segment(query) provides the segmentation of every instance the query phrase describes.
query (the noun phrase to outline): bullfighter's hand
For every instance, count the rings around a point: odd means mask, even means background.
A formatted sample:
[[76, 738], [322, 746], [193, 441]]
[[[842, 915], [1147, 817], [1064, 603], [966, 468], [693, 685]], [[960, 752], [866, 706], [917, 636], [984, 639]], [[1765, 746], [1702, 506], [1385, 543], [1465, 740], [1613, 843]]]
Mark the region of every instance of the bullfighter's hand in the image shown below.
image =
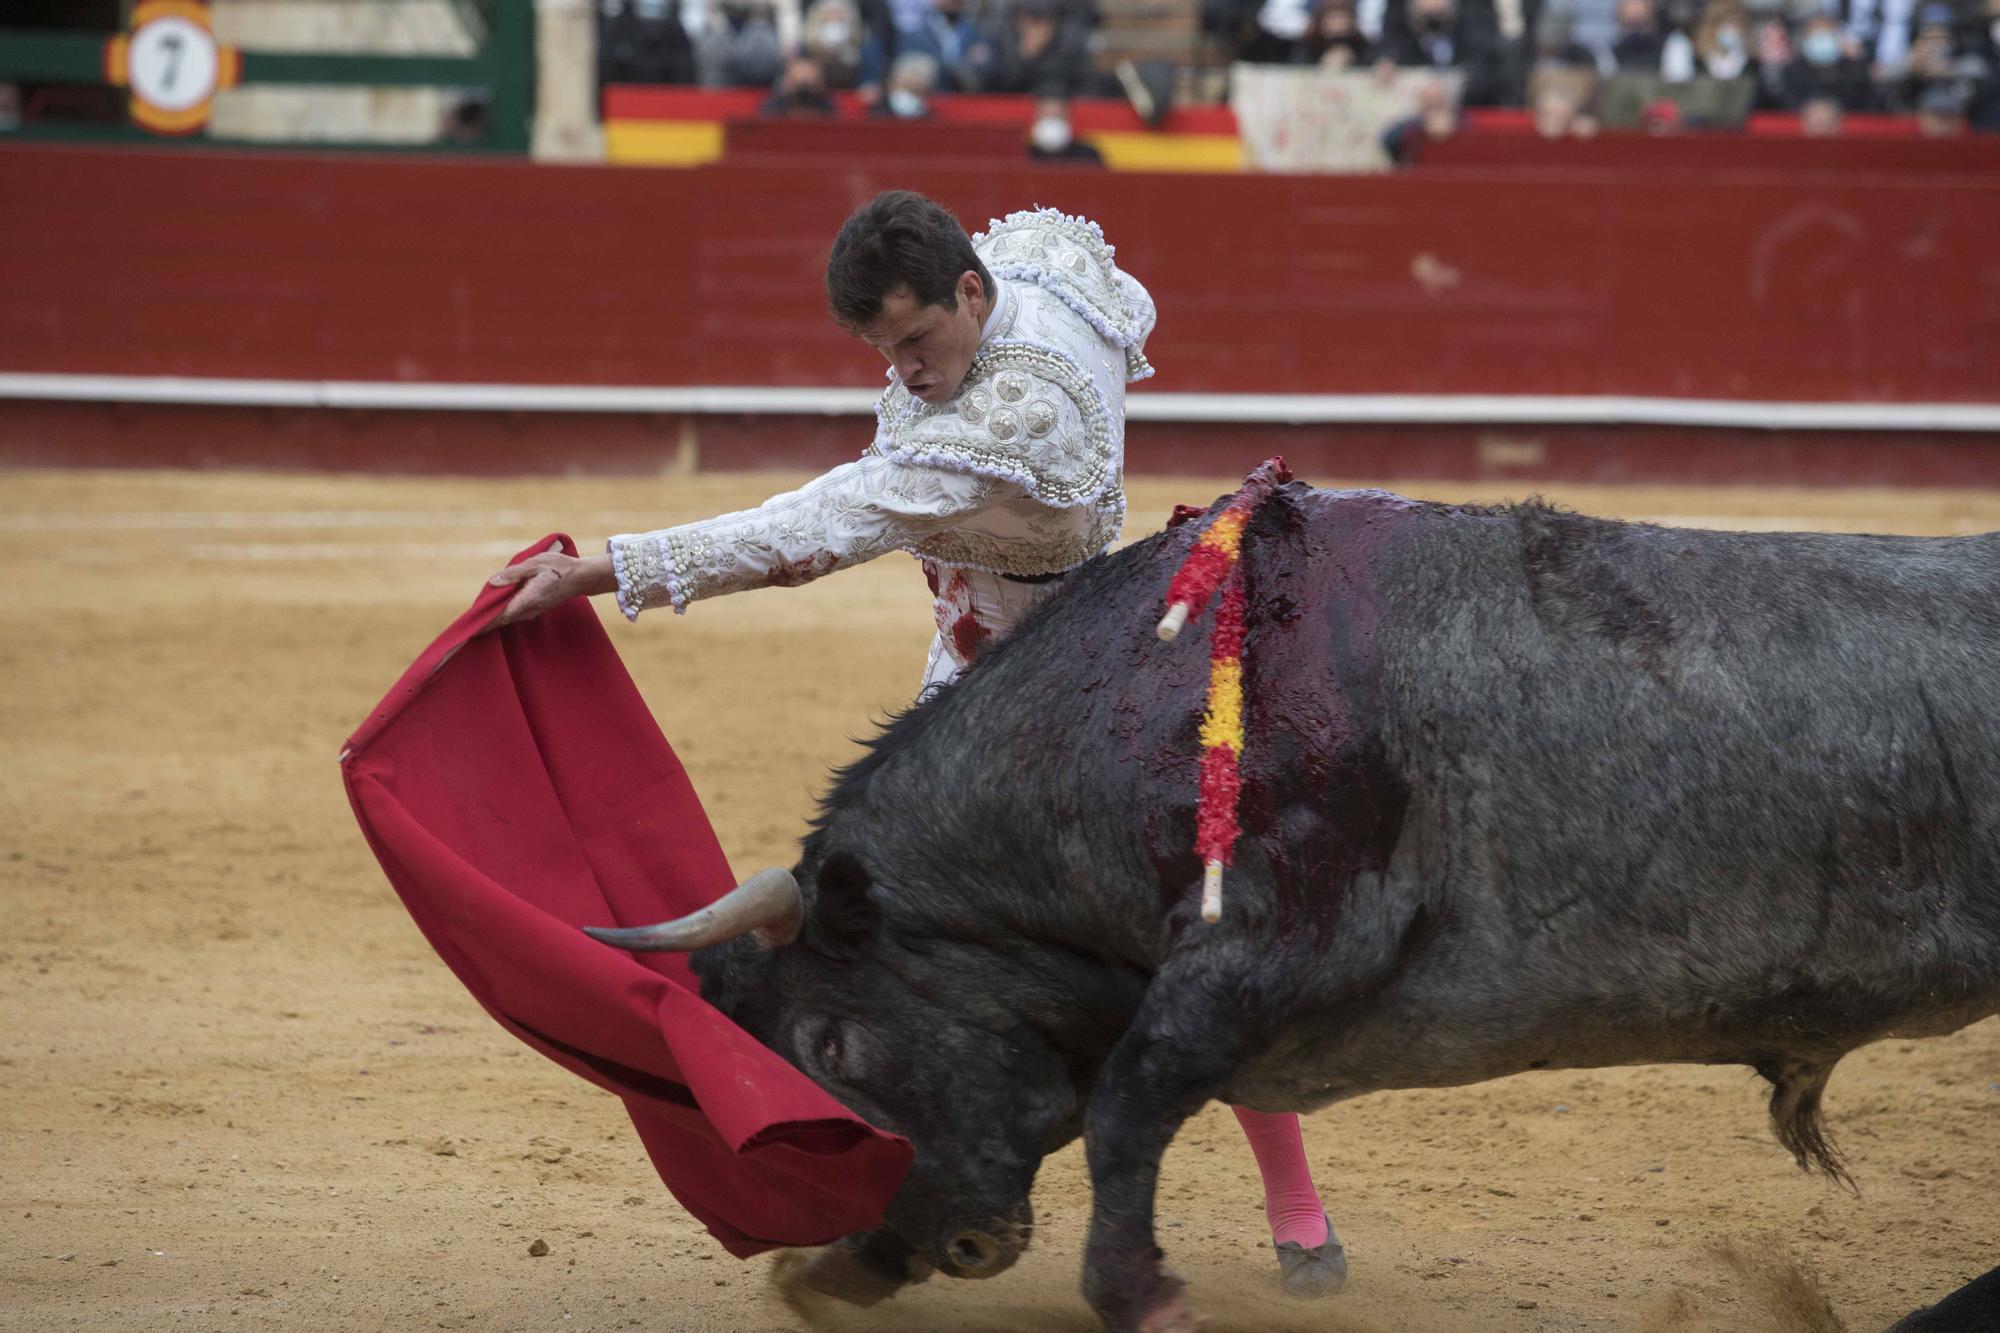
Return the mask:
[[539, 553], [499, 571], [488, 580], [492, 586], [519, 585], [519, 591], [510, 600], [497, 624], [506, 625], [535, 617], [573, 596], [590, 595], [614, 591], [618, 583], [609, 554], [578, 558], [553, 550]]

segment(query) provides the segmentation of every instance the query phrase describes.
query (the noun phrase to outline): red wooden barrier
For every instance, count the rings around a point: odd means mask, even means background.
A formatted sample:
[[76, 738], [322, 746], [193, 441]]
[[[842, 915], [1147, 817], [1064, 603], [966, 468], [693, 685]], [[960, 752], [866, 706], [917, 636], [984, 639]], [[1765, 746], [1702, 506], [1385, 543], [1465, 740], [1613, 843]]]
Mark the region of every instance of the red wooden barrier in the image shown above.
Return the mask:
[[820, 269], [845, 213], [879, 189], [907, 185], [939, 196], [971, 224], [1033, 202], [1095, 217], [1162, 310], [1152, 352], [1162, 389], [1226, 392], [1618, 394], [1843, 401], [2000, 401], [2000, 176], [1622, 170], [1442, 171], [1383, 177], [1177, 176], [1049, 171], [1027, 163], [772, 162], [669, 171], [542, 167], [512, 161], [21, 148], [0, 150], [0, 370], [316, 379], [583, 384], [876, 385], [881, 370], [824, 317]]

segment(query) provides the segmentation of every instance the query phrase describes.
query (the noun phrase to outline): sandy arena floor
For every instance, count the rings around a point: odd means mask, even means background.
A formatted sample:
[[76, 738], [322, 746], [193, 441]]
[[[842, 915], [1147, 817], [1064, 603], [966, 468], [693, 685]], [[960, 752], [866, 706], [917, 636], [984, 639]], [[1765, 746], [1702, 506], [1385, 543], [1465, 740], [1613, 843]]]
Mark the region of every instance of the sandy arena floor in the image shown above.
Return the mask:
[[[614, 1100], [531, 1054], [489, 1022], [417, 935], [355, 830], [334, 767], [338, 742], [509, 551], [558, 526], [587, 541], [753, 502], [793, 477], [498, 482], [169, 474], [0, 474], [0, 902], [0, 1329], [528, 1329], [779, 1330], [799, 1327], [766, 1293], [766, 1261], [733, 1262], [664, 1195]], [[1868, 1048], [1834, 1076], [1828, 1118], [1862, 1188], [1857, 1198], [1799, 1173], [1767, 1133], [1762, 1083], [1734, 1067], [1533, 1074], [1473, 1089], [1375, 1096], [1312, 1116], [1307, 1143], [1354, 1268], [1348, 1289], [1320, 1305], [1285, 1305], [1271, 1292], [1258, 1186], [1246, 1146], [1217, 1107], [1188, 1127], [1167, 1159], [1162, 1240], [1218, 1330], [1832, 1329], [1789, 1264], [1796, 1257], [1849, 1329], [1872, 1329], [2000, 1261], [2000, 1021], [1941, 1040]], [[624, 626], [613, 632], [740, 866], [786, 861], [823, 774], [879, 714], [908, 702], [929, 632], [922, 582], [909, 560], [896, 556], [804, 590], [762, 592]], [[1087, 1189], [1074, 1147], [1048, 1162], [1037, 1189], [1038, 1242], [1016, 1269], [983, 1286], [940, 1280], [844, 1328], [1086, 1331], [1094, 1326], [1075, 1291]], [[1583, 511], [1720, 525], [1946, 533], [2000, 528], [2000, 494], [1557, 489], [1555, 497]], [[1134, 487], [1132, 533], [1151, 531], [1176, 500], [1208, 500], [1226, 482], [1145, 480]]]

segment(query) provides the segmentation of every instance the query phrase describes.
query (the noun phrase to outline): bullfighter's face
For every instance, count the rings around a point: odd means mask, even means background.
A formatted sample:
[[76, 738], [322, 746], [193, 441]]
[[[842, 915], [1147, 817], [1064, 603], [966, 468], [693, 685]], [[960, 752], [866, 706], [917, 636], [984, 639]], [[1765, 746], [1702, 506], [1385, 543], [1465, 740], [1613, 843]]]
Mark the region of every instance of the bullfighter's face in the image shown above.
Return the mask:
[[705, 997], [858, 1114], [909, 1139], [916, 1150], [911, 1171], [886, 1213], [885, 1225], [939, 1270], [957, 1277], [988, 1277], [1008, 1268], [1028, 1244], [1033, 1219], [1027, 1196], [1040, 1160], [1079, 1128], [1079, 1098], [1062, 1057], [1032, 1026], [984, 999], [981, 951], [934, 939], [915, 944], [899, 940], [882, 918], [894, 892], [872, 884], [856, 859], [835, 853], [819, 866], [815, 899], [798, 942], [773, 950], [740, 939], [694, 955]]
[[920, 303], [907, 288], [900, 288], [885, 297], [877, 317], [851, 331], [886, 357], [903, 384], [922, 402], [937, 404], [950, 400], [962, 385], [976, 353], [990, 306], [977, 272], [962, 272], [955, 286], [952, 306]]

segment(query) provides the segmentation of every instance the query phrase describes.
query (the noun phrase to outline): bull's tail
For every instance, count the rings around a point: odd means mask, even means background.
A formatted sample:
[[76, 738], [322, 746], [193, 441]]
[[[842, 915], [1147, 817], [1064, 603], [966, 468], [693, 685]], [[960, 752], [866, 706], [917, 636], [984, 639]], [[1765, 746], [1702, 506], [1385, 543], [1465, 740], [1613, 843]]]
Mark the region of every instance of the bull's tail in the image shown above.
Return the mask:
[[1827, 1137], [1821, 1114], [1822, 1096], [1834, 1064], [1811, 1062], [1792, 1058], [1761, 1061], [1755, 1070], [1774, 1086], [1769, 1108], [1775, 1135], [1792, 1154], [1802, 1170], [1819, 1170], [1834, 1182], [1858, 1193], [1843, 1156]]

